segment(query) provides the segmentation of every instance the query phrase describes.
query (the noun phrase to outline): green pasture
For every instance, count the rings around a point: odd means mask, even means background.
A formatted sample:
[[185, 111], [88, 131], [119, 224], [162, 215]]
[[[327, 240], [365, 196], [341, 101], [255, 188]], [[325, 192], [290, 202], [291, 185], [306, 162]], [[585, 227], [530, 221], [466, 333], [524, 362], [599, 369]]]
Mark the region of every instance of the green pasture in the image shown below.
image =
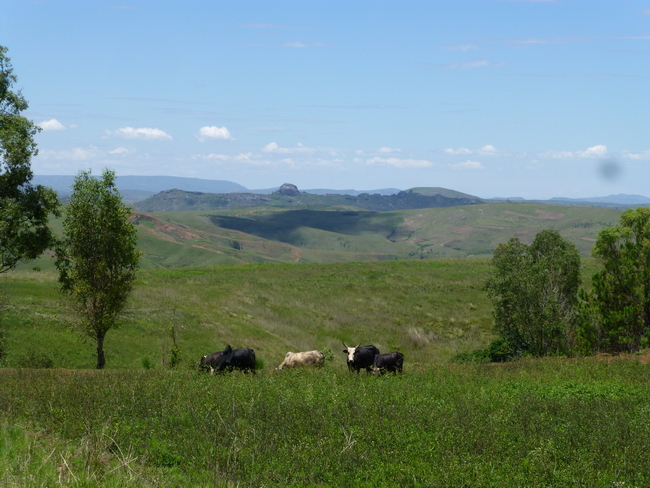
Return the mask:
[[634, 360], [567, 360], [527, 361], [503, 365], [429, 367], [422, 371], [411, 369], [401, 376], [355, 375], [327, 366], [322, 369], [213, 376], [184, 371], [144, 370], [104, 371], [0, 370], [0, 485], [10, 487], [45, 486], [92, 487], [96, 486], [217, 487], [309, 486], [506, 487], [641, 487], [650, 485], [650, 413], [649, 366]]
[[[193, 368], [202, 355], [221, 349], [229, 343], [234, 347], [252, 347], [268, 369], [277, 366], [289, 350], [330, 349], [334, 357], [331, 367], [344, 368], [342, 343], [373, 343], [382, 351], [401, 350], [406, 356], [408, 364], [443, 364], [456, 354], [485, 346], [492, 338], [491, 306], [482, 288], [490, 270], [489, 261], [484, 259], [461, 260], [450, 259], [351, 263], [254, 265], [146, 270], [139, 271], [126, 315], [119, 328], [109, 331], [105, 344], [108, 369], [138, 368], [145, 362], [157, 368], [167, 364], [174, 337], [180, 349], [182, 367]], [[6, 341], [5, 364], [12, 367], [27, 367], [35, 354], [49, 365], [62, 368], [88, 368], [93, 366], [94, 346], [92, 340], [70, 330], [74, 321], [59, 290], [56, 272], [22, 270], [5, 274], [0, 282], [8, 300], [2, 327]]]

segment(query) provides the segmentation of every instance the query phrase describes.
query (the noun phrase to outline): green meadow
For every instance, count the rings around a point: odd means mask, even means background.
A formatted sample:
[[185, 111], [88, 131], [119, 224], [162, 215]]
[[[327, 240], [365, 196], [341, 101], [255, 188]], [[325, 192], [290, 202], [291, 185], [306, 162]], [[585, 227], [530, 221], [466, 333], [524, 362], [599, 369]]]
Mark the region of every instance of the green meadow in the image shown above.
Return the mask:
[[[648, 445], [650, 441], [650, 369], [644, 356], [529, 360], [497, 365], [460, 365], [449, 362], [455, 354], [486, 346], [492, 338], [491, 306], [482, 287], [491, 270], [487, 258], [308, 264], [274, 264], [141, 270], [127, 313], [119, 328], [110, 331], [106, 338], [107, 370], [94, 371], [94, 343], [71, 329], [73, 321], [58, 290], [55, 272], [25, 269], [5, 274], [0, 283], [5, 296], [2, 326], [4, 355], [0, 378], [0, 485], [5, 486], [423, 486], [533, 486], [638, 487], [650, 484]], [[401, 350], [405, 355], [405, 374], [380, 376], [347, 373], [341, 341], [377, 345], [382, 352]], [[232, 374], [212, 376], [196, 371], [200, 356], [221, 349], [226, 345], [255, 348], [260, 368], [256, 375]], [[322, 349], [328, 358], [323, 369], [274, 372], [288, 350]], [[582, 269], [586, 287], [597, 263], [585, 258]], [[176, 345], [180, 361], [172, 368], [172, 348]]]
[[[51, 256], [46, 255], [0, 277], [1, 314], [0, 331], [0, 485], [9, 487], [202, 486], [208, 487], [315, 486], [513, 486], [641, 487], [650, 484], [648, 453], [650, 416], [649, 371], [644, 354], [626, 358], [557, 358], [497, 365], [452, 364], [453, 356], [487, 346], [492, 339], [492, 309], [483, 287], [491, 271], [490, 250], [515, 235], [526, 243], [542, 228], [555, 228], [587, 255], [599, 229], [617, 221], [619, 210], [506, 203], [392, 212], [367, 212], [353, 208], [293, 209], [265, 208], [135, 215], [144, 256], [125, 316], [105, 338], [106, 370], [95, 372], [95, 343], [74, 329], [75, 319], [60, 291]], [[348, 374], [342, 343], [375, 345], [383, 352], [399, 350], [405, 354], [404, 375]], [[259, 369], [255, 376], [238, 373], [215, 376], [198, 373], [199, 357], [227, 346], [254, 348]], [[287, 352], [313, 349], [325, 352], [326, 365], [318, 370], [275, 371]], [[586, 288], [598, 264], [584, 256], [582, 271]]]

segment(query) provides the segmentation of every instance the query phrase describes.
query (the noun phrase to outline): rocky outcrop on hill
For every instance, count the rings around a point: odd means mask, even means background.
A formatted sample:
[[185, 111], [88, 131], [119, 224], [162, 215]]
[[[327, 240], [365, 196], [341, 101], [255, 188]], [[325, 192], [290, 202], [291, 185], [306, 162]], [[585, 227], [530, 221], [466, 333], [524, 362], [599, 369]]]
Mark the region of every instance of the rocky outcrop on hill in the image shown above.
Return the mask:
[[289, 183], [285, 183], [280, 187], [279, 192], [281, 195], [288, 196], [292, 196], [292, 197], [300, 195], [300, 191], [298, 189], [295, 185]]

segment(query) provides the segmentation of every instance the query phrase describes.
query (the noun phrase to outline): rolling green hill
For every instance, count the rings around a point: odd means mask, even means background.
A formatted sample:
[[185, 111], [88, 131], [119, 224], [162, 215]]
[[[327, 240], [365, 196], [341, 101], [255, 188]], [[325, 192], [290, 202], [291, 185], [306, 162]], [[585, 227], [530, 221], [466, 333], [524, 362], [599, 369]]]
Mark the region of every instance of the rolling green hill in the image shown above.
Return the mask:
[[616, 224], [621, 211], [613, 209], [521, 203], [495, 203], [460, 207], [420, 209], [389, 212], [373, 212], [347, 207], [327, 207], [323, 209], [263, 207], [216, 211], [170, 212], [150, 214], [136, 214], [135, 221], [139, 228], [141, 249], [145, 252], [143, 267], [170, 267], [218, 264], [300, 262], [304, 263], [489, 256], [499, 243], [515, 237], [529, 244], [540, 230], [553, 228], [577, 246], [582, 256], [588, 256], [599, 231], [605, 227]]
[[[599, 231], [618, 222], [621, 210], [593, 207], [504, 202], [486, 204], [379, 212], [368, 211], [352, 206], [245, 207], [236, 209], [150, 213], [136, 212], [133, 218], [139, 232], [139, 247], [144, 253], [141, 264], [144, 269], [192, 266], [230, 265], [250, 263], [311, 263], [441, 258], [490, 257], [498, 244], [515, 237], [529, 244], [540, 230], [553, 228], [577, 246], [582, 256], [589, 256]], [[43, 269], [52, 269], [53, 261], [50, 254], [29, 263], [20, 264], [19, 269], [28, 269], [37, 266]], [[60, 232], [61, 219], [56, 219], [51, 222], [56, 231]]]

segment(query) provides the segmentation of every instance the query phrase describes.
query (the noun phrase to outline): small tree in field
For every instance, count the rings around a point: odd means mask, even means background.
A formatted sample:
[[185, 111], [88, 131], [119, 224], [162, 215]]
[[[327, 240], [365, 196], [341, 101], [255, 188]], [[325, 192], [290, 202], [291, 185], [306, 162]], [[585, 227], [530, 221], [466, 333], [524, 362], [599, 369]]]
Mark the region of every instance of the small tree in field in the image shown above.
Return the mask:
[[21, 260], [34, 259], [52, 244], [53, 236], [48, 224], [49, 214], [53, 213], [58, 215], [59, 200], [55, 192], [49, 188], [32, 185], [31, 157], [37, 154], [36, 144], [33, 139], [40, 129], [19, 113], [28, 108], [28, 103], [20, 92], [13, 91], [12, 86], [17, 80], [10, 62], [10, 58], [6, 57], [7, 48], [0, 45], [0, 273], [10, 270]]
[[486, 289], [494, 306], [495, 330], [516, 354], [528, 353], [534, 356], [543, 356], [551, 354], [570, 354], [572, 333], [576, 314], [577, 296], [580, 283], [580, 259], [578, 249], [553, 230], [544, 230], [538, 234], [530, 246], [522, 243], [516, 238], [499, 245], [495, 251], [492, 262], [496, 273], [486, 282]]
[[126, 304], [133, 282], [141, 253], [136, 249], [137, 231], [129, 219], [131, 209], [124, 204], [114, 184], [115, 172], [105, 170], [101, 179], [96, 179], [88, 172], [80, 172], [75, 181], [63, 224], [64, 234], [57, 252], [56, 265], [60, 274], [59, 279], [63, 292], [71, 296], [74, 307], [81, 317], [80, 325], [83, 330], [97, 341], [97, 369], [102, 369], [105, 364], [103, 345], [106, 333], [115, 325]]
[[620, 216], [619, 225], [603, 229], [599, 234], [592, 252], [604, 268], [593, 276], [593, 293], [586, 296], [595, 314], [596, 324], [592, 339], [596, 341], [595, 349], [612, 352], [634, 352], [648, 345], [650, 337], [650, 208], [641, 207], [624, 211]]

